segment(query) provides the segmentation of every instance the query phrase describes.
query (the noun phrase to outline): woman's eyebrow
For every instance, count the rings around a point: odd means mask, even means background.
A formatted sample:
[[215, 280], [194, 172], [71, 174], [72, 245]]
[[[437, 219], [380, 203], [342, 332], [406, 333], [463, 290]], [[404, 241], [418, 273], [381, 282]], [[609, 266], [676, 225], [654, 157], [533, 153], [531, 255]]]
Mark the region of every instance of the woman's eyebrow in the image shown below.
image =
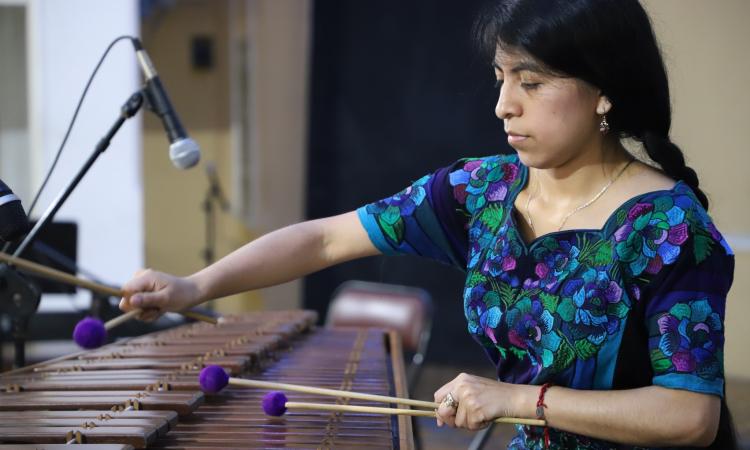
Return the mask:
[[[538, 73], [544, 73], [545, 71], [540, 65], [534, 62], [530, 61], [523, 61], [518, 64], [509, 70], [513, 73], [517, 73], [523, 71], [528, 71]], [[499, 63], [495, 61], [492, 65], [493, 67], [501, 71], [503, 71]]]

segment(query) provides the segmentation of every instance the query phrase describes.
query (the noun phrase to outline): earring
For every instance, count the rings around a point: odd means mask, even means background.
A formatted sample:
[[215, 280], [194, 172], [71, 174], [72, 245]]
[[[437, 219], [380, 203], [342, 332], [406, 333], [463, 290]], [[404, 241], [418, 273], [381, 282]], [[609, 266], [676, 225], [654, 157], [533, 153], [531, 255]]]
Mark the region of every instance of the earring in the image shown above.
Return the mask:
[[599, 130], [602, 134], [606, 134], [608, 133], [610, 129], [610, 125], [607, 121], [606, 114], [603, 115], [599, 125]]

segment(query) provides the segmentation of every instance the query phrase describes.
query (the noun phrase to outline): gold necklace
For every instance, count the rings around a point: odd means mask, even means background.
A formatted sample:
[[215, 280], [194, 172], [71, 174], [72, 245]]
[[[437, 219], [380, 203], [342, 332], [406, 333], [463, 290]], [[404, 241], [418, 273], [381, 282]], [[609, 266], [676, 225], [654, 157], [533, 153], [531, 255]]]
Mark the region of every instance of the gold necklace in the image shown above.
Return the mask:
[[[583, 204], [578, 206], [566, 215], [561, 222], [557, 230], [560, 231], [570, 216], [589, 206], [604, 194], [608, 189], [624, 172], [635, 159], [631, 159], [618, 173], [615, 177], [610, 180], [595, 196]], [[526, 219], [534, 235], [536, 235], [536, 233], [530, 213], [529, 208], [532, 199], [532, 195], [529, 195], [526, 204]], [[537, 181], [537, 189], [534, 195], [538, 194], [539, 184]]]

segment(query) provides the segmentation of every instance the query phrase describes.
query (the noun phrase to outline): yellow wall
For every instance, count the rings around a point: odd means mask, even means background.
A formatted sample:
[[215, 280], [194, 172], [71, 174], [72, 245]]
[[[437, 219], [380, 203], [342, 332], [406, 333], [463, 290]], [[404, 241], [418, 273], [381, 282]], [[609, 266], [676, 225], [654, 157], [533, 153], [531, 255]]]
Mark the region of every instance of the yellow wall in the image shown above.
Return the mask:
[[[175, 170], [168, 157], [168, 144], [160, 121], [152, 114], [145, 114], [143, 162], [146, 250], [146, 266], [182, 276], [204, 267], [202, 252], [205, 246], [205, 222], [202, 205], [208, 186], [205, 163], [214, 162], [223, 189], [233, 205], [232, 212], [217, 211], [215, 260], [264, 233], [304, 218], [304, 206], [307, 87], [310, 2], [306, 0], [183, 0], [159, 8], [142, 23], [142, 40], [162, 79], [185, 128], [202, 147], [201, 165], [186, 171]], [[301, 306], [301, 282], [296, 282], [215, 301], [213, 306], [225, 313], [245, 310], [295, 308]], [[210, 69], [191, 68], [190, 44], [194, 36], [208, 36], [214, 41], [214, 67]], [[238, 192], [237, 173], [250, 174], [250, 192]], [[238, 101], [251, 111], [249, 118], [233, 116], [233, 107]], [[250, 63], [245, 74], [237, 64], [238, 52], [244, 52]], [[252, 154], [251, 163], [236, 168], [239, 153]], [[235, 90], [238, 75], [250, 88], [246, 95]], [[237, 127], [246, 129], [246, 136], [238, 140]], [[241, 213], [249, 210], [257, 212], [250, 219]]]
[[728, 376], [750, 378], [750, 359], [746, 346], [750, 341], [750, 328], [745, 320], [750, 314], [750, 254], [747, 241], [750, 237], [750, 211], [747, 206], [750, 193], [750, 178], [746, 173], [750, 161], [747, 146], [750, 141], [750, 128], [747, 123], [747, 114], [750, 109], [750, 91], [747, 87], [750, 59], [747, 48], [750, 43], [750, 27], [746, 24], [750, 14], [750, 2], [743, 0], [723, 0], [719, 2], [700, 0], [645, 0], [644, 4], [650, 14], [668, 66], [674, 109], [672, 138], [684, 151], [689, 164], [695, 168], [711, 202], [710, 212], [718, 227], [735, 245], [736, 258], [735, 281], [728, 299], [726, 325], [725, 369]]
[[[163, 81], [175, 108], [188, 132], [202, 147], [201, 165], [186, 171], [174, 169], [168, 156], [168, 143], [160, 121], [152, 114], [145, 114], [143, 163], [146, 249], [146, 266], [180, 275], [190, 274], [203, 267], [202, 251], [205, 245], [205, 221], [201, 205], [208, 187], [204, 162], [213, 161], [225, 189], [230, 159], [229, 131], [227, 34], [224, 30], [227, 22], [227, 7], [225, 1], [213, 2], [188, 1], [176, 3], [176, 7], [157, 12], [143, 23], [142, 40]], [[210, 36], [214, 41], [215, 68], [207, 70], [192, 69], [190, 59], [190, 42], [193, 35]], [[245, 241], [249, 233], [221, 212], [217, 212], [217, 256], [226, 253], [232, 239], [227, 238], [227, 232], [231, 232], [234, 240]], [[252, 302], [252, 298], [245, 298], [245, 302]]]

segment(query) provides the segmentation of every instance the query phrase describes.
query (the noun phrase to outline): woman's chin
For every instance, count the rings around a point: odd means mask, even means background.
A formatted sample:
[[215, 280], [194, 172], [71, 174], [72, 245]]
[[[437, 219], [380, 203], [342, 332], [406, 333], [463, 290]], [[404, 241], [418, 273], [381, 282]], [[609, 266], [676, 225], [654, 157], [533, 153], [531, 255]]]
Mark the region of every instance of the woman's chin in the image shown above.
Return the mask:
[[528, 167], [538, 169], [543, 169], [548, 167], [551, 165], [551, 161], [541, 155], [533, 153], [523, 149], [515, 149], [522, 164]]

